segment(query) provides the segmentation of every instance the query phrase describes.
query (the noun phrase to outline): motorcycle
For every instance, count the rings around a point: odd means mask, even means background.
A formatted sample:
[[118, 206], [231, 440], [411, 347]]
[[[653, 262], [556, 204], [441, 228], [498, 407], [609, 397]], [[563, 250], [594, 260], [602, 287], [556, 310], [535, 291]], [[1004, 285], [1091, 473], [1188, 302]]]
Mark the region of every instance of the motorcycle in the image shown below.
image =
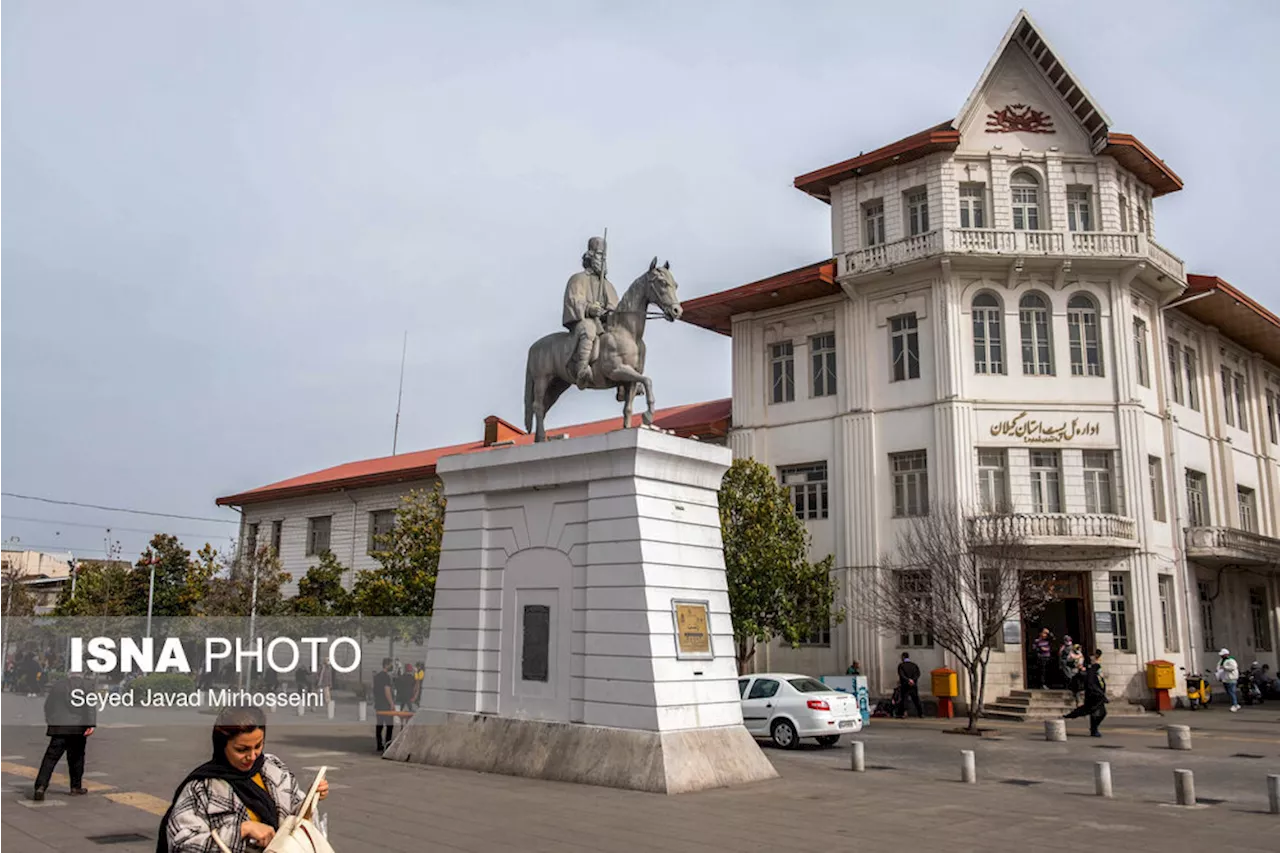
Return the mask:
[[1255, 661], [1249, 670], [1240, 671], [1237, 688], [1239, 693], [1239, 701], [1244, 705], [1263, 704], [1263, 696], [1258, 681], [1259, 664]]
[[1185, 675], [1188, 702], [1190, 709], [1194, 710], [1210, 704], [1212, 700], [1211, 685], [1198, 673], [1187, 671], [1185, 667], [1181, 667]]

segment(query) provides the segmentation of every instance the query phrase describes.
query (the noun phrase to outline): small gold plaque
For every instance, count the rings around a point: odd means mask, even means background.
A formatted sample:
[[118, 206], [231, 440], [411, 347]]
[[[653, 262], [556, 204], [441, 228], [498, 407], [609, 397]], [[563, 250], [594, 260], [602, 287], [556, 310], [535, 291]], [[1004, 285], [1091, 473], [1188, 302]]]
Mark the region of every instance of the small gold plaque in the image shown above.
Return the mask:
[[676, 632], [678, 657], [700, 657], [709, 658], [713, 656], [709, 623], [709, 603], [704, 601], [673, 601], [673, 610]]

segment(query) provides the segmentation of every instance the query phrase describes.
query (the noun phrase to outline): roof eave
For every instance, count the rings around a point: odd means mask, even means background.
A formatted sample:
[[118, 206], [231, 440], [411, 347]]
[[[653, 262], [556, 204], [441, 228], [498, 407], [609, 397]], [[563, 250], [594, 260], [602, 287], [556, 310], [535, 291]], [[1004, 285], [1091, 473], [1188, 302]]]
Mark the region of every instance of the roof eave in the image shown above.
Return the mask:
[[959, 146], [960, 135], [949, 120], [867, 153], [800, 176], [794, 179], [793, 184], [796, 188], [818, 199], [829, 202], [831, 187], [847, 179], [873, 173], [888, 167], [920, 158], [941, 150], [953, 150]]

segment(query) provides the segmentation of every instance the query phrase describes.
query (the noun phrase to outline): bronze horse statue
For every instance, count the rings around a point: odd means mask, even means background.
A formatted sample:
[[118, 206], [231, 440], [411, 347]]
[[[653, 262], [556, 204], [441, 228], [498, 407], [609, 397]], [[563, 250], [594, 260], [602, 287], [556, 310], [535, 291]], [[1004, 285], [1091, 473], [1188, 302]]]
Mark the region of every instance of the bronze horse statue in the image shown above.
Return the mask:
[[[649, 306], [656, 305], [667, 322], [673, 322], [681, 316], [682, 310], [677, 295], [677, 284], [670, 272], [669, 262], [659, 266], [655, 256], [647, 271], [630, 285], [614, 309], [606, 313], [592, 362], [590, 389], [618, 388], [618, 399], [623, 402], [623, 428], [630, 428], [634, 398], [641, 387], [647, 406], [642, 422], [652, 425], [654, 414], [654, 397], [651, 379], [644, 374], [645, 352], [644, 334]], [[546, 441], [545, 416], [564, 391], [575, 384], [567, 371], [574, 344], [572, 332], [565, 331], [545, 335], [530, 347], [527, 360], [525, 394], [525, 430], [532, 431], [536, 422], [535, 442]]]

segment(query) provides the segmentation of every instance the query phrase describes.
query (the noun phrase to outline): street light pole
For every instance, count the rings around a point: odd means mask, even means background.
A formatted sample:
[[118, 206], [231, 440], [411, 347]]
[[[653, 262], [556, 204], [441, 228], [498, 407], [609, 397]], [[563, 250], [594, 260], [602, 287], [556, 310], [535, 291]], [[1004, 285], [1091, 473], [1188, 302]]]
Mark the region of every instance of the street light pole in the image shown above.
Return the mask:
[[153, 555], [149, 561], [150, 573], [147, 614], [146, 637], [150, 638], [152, 634], [152, 620], [154, 593], [155, 571], [156, 559]]

